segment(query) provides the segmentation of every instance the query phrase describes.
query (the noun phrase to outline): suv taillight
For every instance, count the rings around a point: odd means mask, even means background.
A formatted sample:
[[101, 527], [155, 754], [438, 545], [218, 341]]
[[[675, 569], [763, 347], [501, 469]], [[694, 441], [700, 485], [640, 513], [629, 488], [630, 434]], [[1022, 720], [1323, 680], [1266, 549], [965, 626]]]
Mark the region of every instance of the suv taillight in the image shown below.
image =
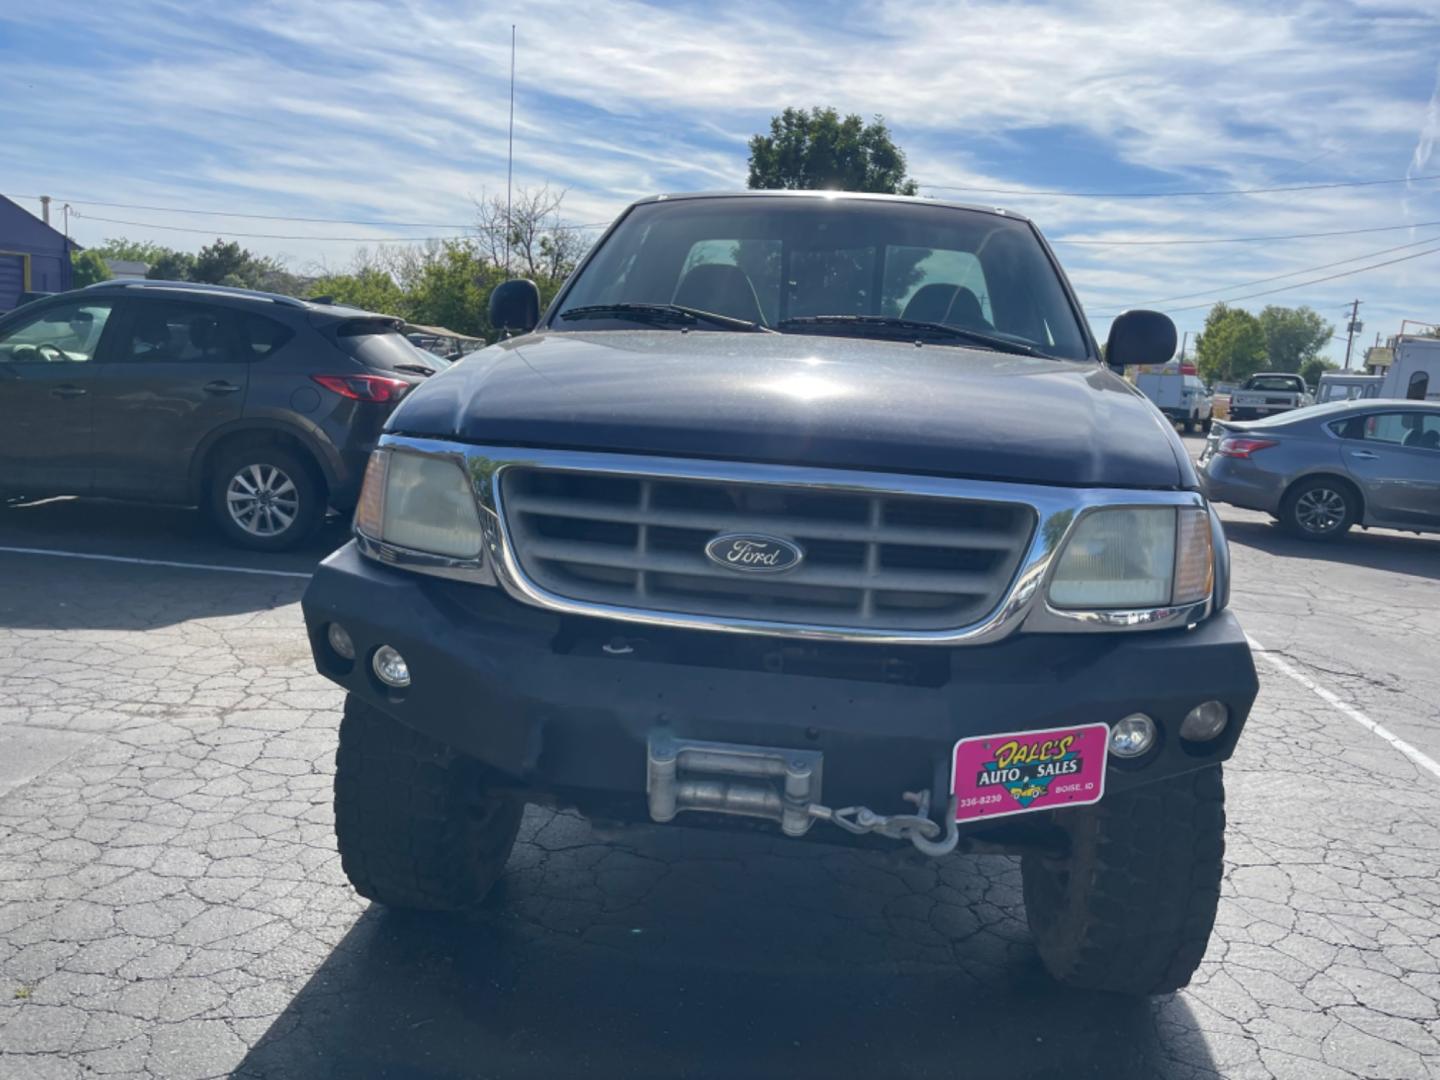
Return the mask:
[[410, 384], [400, 379], [374, 375], [311, 375], [312, 380], [325, 388], [350, 399], [372, 402], [396, 402], [406, 392]]
[[1234, 458], [1249, 459], [1255, 452], [1278, 445], [1275, 440], [1231, 436], [1223, 438], [1216, 450], [1216, 454]]

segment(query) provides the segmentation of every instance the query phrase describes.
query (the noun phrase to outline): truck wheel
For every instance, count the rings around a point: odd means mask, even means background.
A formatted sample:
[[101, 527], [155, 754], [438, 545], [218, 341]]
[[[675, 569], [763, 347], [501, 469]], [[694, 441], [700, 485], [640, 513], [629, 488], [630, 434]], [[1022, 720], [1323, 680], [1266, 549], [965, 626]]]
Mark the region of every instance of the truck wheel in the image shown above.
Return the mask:
[[1190, 434], [1194, 432], [1195, 428], [1195, 421], [1193, 417], [1187, 417], [1183, 422], [1183, 429], [1186, 434]]
[[347, 698], [340, 729], [336, 765], [334, 810], [336, 834], [344, 872], [359, 894], [392, 907], [437, 911], [456, 911], [473, 907], [483, 900], [503, 870], [516, 837], [524, 807], [519, 799], [488, 794], [477, 763], [405, 726], [352, 695]]
[[1202, 424], [1202, 432], [1208, 435], [1212, 429], [1213, 423], [1213, 413], [1212, 416], [1206, 417]]
[[209, 507], [216, 524], [229, 540], [240, 546], [267, 551], [287, 550], [303, 541], [323, 522], [325, 506], [323, 487], [308, 462], [283, 447], [257, 442], [223, 450], [216, 462], [208, 492]]
[[1055, 821], [1065, 829], [1071, 845], [1062, 859], [1027, 853], [1021, 861], [1026, 917], [1045, 966], [1060, 983], [1078, 988], [1133, 995], [1164, 994], [1186, 986], [1205, 953], [1216, 915], [1223, 865], [1225, 812], [1221, 768], [1214, 766], [1105, 799], [1093, 806], [1056, 813]]
[[1313, 477], [1294, 484], [1282, 500], [1279, 517], [1282, 527], [1295, 536], [1309, 540], [1332, 540], [1344, 534], [1357, 521], [1359, 507], [1353, 491], [1344, 483], [1329, 477]]

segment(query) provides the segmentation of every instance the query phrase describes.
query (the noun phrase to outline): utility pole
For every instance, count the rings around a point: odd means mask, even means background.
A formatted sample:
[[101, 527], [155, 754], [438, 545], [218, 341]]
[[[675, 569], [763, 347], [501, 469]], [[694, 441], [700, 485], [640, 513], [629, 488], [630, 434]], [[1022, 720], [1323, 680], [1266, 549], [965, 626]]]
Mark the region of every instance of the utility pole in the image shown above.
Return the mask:
[[511, 238], [513, 233], [512, 216], [513, 142], [516, 34], [515, 25], [512, 23], [512, 38], [510, 84], [509, 127], [507, 162], [506, 242], [505, 247], [505, 273], [507, 280], [510, 274], [511, 252]]
[[1191, 332], [1186, 330], [1182, 338], [1182, 343], [1179, 358], [1180, 365], [1183, 365], [1186, 357], [1188, 338]]
[[1351, 357], [1354, 335], [1363, 328], [1363, 324], [1358, 320], [1358, 308], [1363, 301], [1357, 299], [1352, 302], [1351, 316], [1347, 328], [1347, 346], [1344, 365], [1344, 370], [1350, 370]]

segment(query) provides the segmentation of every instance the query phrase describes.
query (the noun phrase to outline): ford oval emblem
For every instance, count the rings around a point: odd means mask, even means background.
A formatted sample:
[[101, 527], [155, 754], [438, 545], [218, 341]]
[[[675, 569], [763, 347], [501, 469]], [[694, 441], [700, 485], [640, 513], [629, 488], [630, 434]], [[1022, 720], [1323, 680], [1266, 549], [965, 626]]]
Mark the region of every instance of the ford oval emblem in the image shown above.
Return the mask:
[[732, 533], [717, 536], [706, 543], [705, 554], [710, 560], [730, 570], [745, 573], [779, 573], [796, 569], [804, 561], [804, 551], [795, 543], [775, 536], [747, 533]]

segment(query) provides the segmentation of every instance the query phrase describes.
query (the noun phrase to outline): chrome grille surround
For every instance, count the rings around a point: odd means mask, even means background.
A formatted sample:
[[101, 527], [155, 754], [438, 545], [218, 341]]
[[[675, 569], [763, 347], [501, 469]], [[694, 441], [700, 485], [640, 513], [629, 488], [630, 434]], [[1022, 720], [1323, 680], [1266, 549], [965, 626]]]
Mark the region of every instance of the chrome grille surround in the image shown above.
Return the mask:
[[[1206, 506], [1196, 492], [1064, 487], [789, 466], [508, 447], [486, 447], [402, 436], [384, 436], [380, 449], [441, 456], [457, 461], [471, 478], [485, 535], [485, 558], [462, 563], [401, 549], [357, 533], [357, 542], [365, 555], [393, 566], [503, 588], [518, 601], [565, 613], [638, 624], [818, 640], [838, 640], [898, 644], [978, 644], [999, 639], [1021, 627], [1048, 632], [1151, 630], [1192, 625], [1210, 614], [1212, 602], [1131, 610], [1082, 611], [1053, 608], [1043, 597], [1053, 563], [1079, 516], [1100, 507]], [[1014, 544], [1013, 566], [988, 604], [975, 604], [962, 623], [940, 626], [889, 626], [873, 617], [846, 620], [842, 611], [817, 621], [768, 618], [744, 604], [726, 611], [673, 610], [644, 604], [632, 594], [623, 603], [556, 592], [554, 579], [530, 571], [519, 549], [528, 541], [523, 525], [518, 531], [507, 501], [507, 475], [574, 475], [658, 487], [676, 485], [862, 500], [870, 515], [876, 506], [913, 502], [949, 506], [1018, 508], [1031, 526]], [[750, 577], [720, 573], [744, 591], [783, 585], [792, 574]], [[785, 532], [759, 513], [752, 515], [758, 530], [785, 536]], [[867, 545], [867, 568], [879, 570], [870, 560], [886, 541], [858, 536]]]

